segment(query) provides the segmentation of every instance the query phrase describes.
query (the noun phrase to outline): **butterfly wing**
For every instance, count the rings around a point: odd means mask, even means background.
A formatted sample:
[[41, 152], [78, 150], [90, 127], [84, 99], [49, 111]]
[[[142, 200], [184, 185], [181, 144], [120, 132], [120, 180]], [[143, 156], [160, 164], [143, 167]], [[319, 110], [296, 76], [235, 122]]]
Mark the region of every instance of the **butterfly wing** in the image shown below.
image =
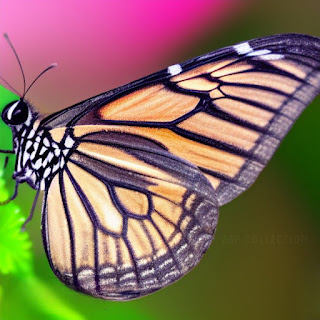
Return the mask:
[[69, 134], [77, 143], [64, 169], [54, 177], [46, 193], [43, 214], [43, 240], [52, 269], [63, 282], [76, 289], [97, 296], [118, 300], [131, 299], [154, 291], [176, 280], [197, 264], [210, 242], [217, 224], [218, 206], [231, 200], [250, 186], [264, 167], [291, 126], [308, 103], [318, 94], [320, 85], [320, 39], [298, 35], [280, 35], [250, 41], [216, 51], [169, 68], [120, 88], [85, 101], [42, 120], [40, 126], [48, 130], [54, 140], [58, 142]]
[[89, 133], [98, 130], [112, 130], [144, 137], [162, 145], [164, 149], [198, 166], [217, 191], [219, 205], [229, 202], [252, 184], [271, 157], [281, 141], [302, 111], [319, 92], [320, 82], [319, 70], [320, 66], [320, 39], [309, 36], [290, 34], [274, 36], [253, 40], [215, 51], [167, 69], [59, 112], [44, 120], [43, 125], [49, 128], [72, 126], [81, 126], [82, 135], [85, 130]]
[[60, 280], [74, 289], [91, 295], [113, 300], [129, 300], [155, 291], [177, 280], [197, 264], [211, 242], [217, 224], [218, 214], [218, 207], [213, 188], [197, 167], [173, 155], [144, 138], [111, 132], [103, 131], [78, 137], [78, 145], [70, 157], [63, 170], [55, 176], [46, 192], [43, 210], [42, 230], [45, 246], [51, 267]]

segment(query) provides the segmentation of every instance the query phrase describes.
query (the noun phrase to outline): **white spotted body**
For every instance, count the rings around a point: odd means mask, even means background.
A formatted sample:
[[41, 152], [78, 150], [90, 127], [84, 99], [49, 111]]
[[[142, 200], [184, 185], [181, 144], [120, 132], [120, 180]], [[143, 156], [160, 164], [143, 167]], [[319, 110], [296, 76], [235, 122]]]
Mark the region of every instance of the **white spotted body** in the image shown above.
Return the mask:
[[14, 140], [15, 153], [17, 154], [17, 159], [15, 171], [13, 176], [18, 182], [22, 182], [26, 181], [32, 188], [37, 189], [44, 190], [46, 186], [57, 172], [64, 167], [67, 159], [69, 157], [73, 147], [74, 147], [75, 141], [69, 134], [65, 134], [64, 138], [59, 143], [53, 140], [50, 134], [47, 130], [38, 128], [39, 123], [36, 121], [31, 125], [22, 127], [17, 133]]

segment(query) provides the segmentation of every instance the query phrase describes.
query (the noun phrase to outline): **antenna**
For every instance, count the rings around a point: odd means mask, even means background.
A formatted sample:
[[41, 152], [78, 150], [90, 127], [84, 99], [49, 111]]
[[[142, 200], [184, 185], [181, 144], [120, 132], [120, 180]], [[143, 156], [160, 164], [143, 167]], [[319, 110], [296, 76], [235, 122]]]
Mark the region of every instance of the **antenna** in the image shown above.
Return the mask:
[[24, 98], [27, 93], [39, 78], [45, 73], [51, 69], [56, 67], [57, 65], [57, 63], [53, 63], [39, 74], [30, 85], [24, 93], [22, 97], [22, 99]]
[[4, 36], [14, 53], [18, 62], [22, 75], [23, 79], [23, 86], [24, 88], [23, 93], [24, 91], [23, 96], [23, 97], [25, 96], [26, 86], [26, 81], [24, 72], [22, 66], [21, 62], [15, 49], [7, 34], [5, 32]]
[[45, 73], [49, 70], [57, 66], [57, 62], [52, 64], [39, 74], [27, 89], [26, 88], [26, 81], [24, 72], [22, 66], [21, 62], [15, 49], [7, 34], [5, 32], [4, 36], [11, 48], [14, 53], [17, 60], [22, 74], [23, 80], [23, 95], [21, 96], [4, 78], [0, 76], [0, 80], [1, 79], [16, 93], [23, 99], [27, 93], [38, 79]]
[[8, 81], [7, 81], [1, 76], [0, 75], [0, 79], [12, 90], [20, 97], [21, 97], [21, 94], [8, 83]]

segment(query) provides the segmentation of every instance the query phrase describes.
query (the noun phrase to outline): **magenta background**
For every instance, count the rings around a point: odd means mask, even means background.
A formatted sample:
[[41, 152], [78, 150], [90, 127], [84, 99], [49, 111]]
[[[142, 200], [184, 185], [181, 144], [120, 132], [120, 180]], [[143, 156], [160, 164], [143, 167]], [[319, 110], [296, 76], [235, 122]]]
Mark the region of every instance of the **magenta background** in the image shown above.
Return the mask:
[[[151, 1], [145, 0], [131, 1], [127, 0], [115, 1], [43, 1], [39, 0], [27, 1], [7, 1], [0, 1], [0, 32], [8, 33], [21, 59], [28, 83], [32, 81], [37, 74], [53, 62], [58, 62], [58, 68], [42, 78], [27, 96], [42, 112], [57, 110], [163, 68], [172, 63], [177, 63], [178, 56], [191, 44], [199, 42], [206, 37], [208, 30], [218, 32], [222, 24], [227, 22], [240, 7], [240, 0], [193, 0], [179, 1], [175, 0]], [[3, 38], [0, 41], [0, 61], [6, 61], [0, 67], [0, 74], [22, 92], [22, 79], [12, 52]]]

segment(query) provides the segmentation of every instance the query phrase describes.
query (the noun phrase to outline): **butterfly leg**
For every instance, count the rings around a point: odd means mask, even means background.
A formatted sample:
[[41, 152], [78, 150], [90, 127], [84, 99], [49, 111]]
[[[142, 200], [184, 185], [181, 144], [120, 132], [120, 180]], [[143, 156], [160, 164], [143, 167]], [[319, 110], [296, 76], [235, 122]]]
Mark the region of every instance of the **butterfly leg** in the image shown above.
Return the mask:
[[14, 150], [0, 150], [0, 153], [13, 154], [15, 154]]
[[4, 170], [7, 166], [9, 161], [9, 157], [7, 156], [6, 155], [4, 166]]
[[29, 215], [23, 224], [21, 228], [21, 232], [24, 232], [27, 224], [32, 220], [36, 206], [39, 196], [40, 190], [38, 189], [32, 205], [32, 207]]
[[13, 196], [6, 200], [7, 201], [0, 202], [0, 205], [5, 205], [12, 201], [13, 200], [17, 197], [18, 191], [19, 182], [16, 182], [15, 186], [15, 190]]
[[12, 150], [0, 150], [0, 153], [8, 154], [5, 158], [4, 164], [4, 168], [3, 168], [4, 170], [7, 166], [9, 161], [9, 157], [10, 155], [14, 155], [16, 153]]

